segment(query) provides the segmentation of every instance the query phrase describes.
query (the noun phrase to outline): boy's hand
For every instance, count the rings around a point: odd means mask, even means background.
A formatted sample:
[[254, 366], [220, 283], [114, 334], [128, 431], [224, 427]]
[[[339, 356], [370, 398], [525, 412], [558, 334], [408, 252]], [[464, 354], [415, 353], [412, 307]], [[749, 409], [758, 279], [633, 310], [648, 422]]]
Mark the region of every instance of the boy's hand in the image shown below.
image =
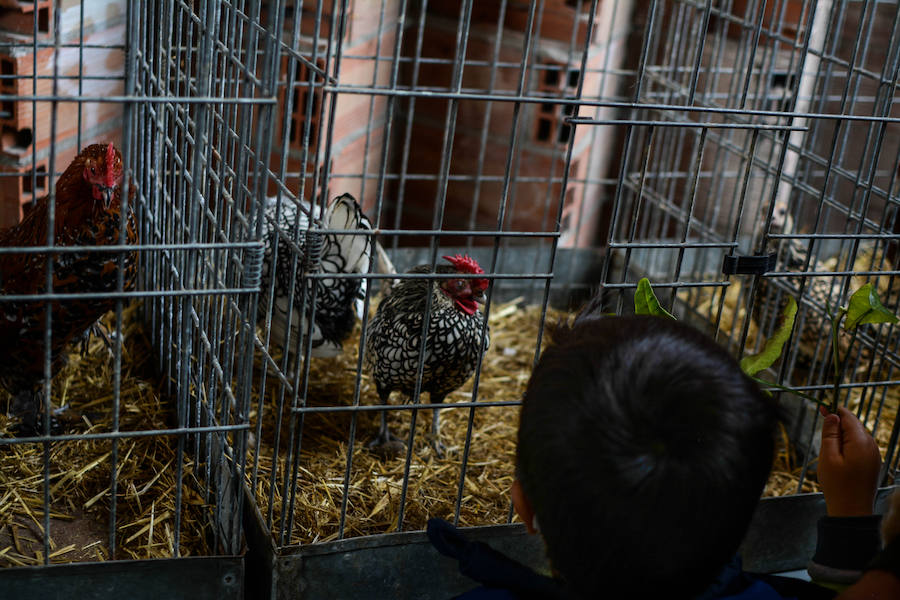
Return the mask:
[[881, 462], [878, 445], [854, 414], [844, 407], [840, 407], [837, 414], [829, 414], [824, 407], [819, 408], [824, 417], [820, 455], [818, 462], [818, 480], [824, 494], [828, 516], [840, 517], [851, 516], [864, 516], [872, 514]]

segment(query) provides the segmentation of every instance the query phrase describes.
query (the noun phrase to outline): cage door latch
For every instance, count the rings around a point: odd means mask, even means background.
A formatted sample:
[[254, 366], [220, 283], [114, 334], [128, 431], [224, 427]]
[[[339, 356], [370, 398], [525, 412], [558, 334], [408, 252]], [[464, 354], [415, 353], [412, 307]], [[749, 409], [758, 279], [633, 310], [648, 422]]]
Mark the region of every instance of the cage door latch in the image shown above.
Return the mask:
[[725, 255], [722, 270], [725, 275], [736, 275], [740, 274], [749, 275], [761, 275], [774, 269], [776, 264], [777, 254], [772, 253], [765, 255], [753, 255], [747, 256], [729, 255]]

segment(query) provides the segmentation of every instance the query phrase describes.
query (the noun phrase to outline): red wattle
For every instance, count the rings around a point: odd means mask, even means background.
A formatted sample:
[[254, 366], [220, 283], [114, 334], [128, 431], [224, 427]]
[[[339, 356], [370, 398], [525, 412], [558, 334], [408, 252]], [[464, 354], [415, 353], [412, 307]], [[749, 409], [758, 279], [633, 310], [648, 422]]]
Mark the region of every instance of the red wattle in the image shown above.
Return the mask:
[[460, 309], [468, 315], [471, 315], [475, 313], [477, 309], [477, 304], [474, 300], [468, 299], [462, 299], [456, 298], [455, 302]]

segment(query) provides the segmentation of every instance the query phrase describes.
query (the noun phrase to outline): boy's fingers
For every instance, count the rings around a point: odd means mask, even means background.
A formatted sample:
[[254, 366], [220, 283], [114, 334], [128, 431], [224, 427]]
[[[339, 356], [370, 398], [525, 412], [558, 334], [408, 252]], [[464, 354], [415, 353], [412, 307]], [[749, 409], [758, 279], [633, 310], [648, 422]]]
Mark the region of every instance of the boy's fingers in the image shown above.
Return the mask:
[[841, 426], [845, 440], [867, 440], [870, 436], [858, 418], [850, 411], [844, 407], [839, 407], [839, 413]]
[[839, 456], [841, 453], [841, 418], [835, 414], [828, 414], [823, 421], [822, 432], [822, 444], [821, 453], [824, 455]]

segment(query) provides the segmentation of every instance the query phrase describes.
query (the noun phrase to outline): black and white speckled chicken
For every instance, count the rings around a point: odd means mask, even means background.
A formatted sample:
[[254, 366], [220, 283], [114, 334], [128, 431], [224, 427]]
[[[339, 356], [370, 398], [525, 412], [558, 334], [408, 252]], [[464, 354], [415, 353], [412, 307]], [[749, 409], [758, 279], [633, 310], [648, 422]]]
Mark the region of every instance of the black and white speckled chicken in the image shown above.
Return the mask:
[[[478, 304], [484, 302], [488, 281], [484, 278], [428, 278], [402, 279], [394, 287], [390, 295], [379, 304], [376, 314], [370, 321], [365, 346], [365, 362], [374, 379], [381, 402], [386, 404], [392, 391], [398, 391], [411, 397], [415, 391], [427, 300], [431, 297], [430, 315], [425, 340], [425, 355], [420, 391], [429, 393], [432, 404], [442, 403], [445, 397], [465, 383], [474, 374], [480, 354], [489, 347], [489, 331], [483, 313], [478, 310]], [[443, 256], [451, 265], [438, 265], [434, 271], [438, 274], [474, 275], [483, 273], [477, 262], [468, 256]], [[388, 429], [386, 415], [383, 411], [378, 436], [370, 444], [371, 448], [382, 450], [396, 449], [399, 441]], [[444, 448], [439, 437], [439, 409], [434, 408], [430, 440], [437, 456], [443, 457]], [[428, 264], [412, 268], [408, 273], [427, 274], [433, 272]]]
[[[259, 303], [258, 320], [263, 324], [269, 311], [271, 281], [274, 277], [274, 291], [271, 300], [271, 339], [278, 345], [286, 343], [292, 352], [300, 336], [311, 335], [311, 355], [315, 357], [331, 357], [341, 353], [343, 343], [351, 333], [357, 318], [361, 315], [366, 286], [365, 278], [310, 278], [305, 275], [314, 272], [329, 273], [368, 274], [370, 265], [372, 243], [369, 235], [332, 233], [341, 230], [371, 231], [371, 223], [351, 194], [343, 194], [330, 202], [321, 216], [320, 211], [304, 202], [298, 204], [286, 198], [282, 201], [280, 214], [273, 199], [266, 208], [266, 226], [262, 289]], [[379, 271], [393, 272], [393, 268], [380, 246], [376, 243]], [[309, 326], [312, 306], [313, 290], [315, 290], [315, 311]], [[301, 354], [305, 351], [306, 339], [300, 345]], [[309, 214], [313, 214], [313, 228], [309, 226]], [[285, 340], [290, 319], [290, 339]]]

